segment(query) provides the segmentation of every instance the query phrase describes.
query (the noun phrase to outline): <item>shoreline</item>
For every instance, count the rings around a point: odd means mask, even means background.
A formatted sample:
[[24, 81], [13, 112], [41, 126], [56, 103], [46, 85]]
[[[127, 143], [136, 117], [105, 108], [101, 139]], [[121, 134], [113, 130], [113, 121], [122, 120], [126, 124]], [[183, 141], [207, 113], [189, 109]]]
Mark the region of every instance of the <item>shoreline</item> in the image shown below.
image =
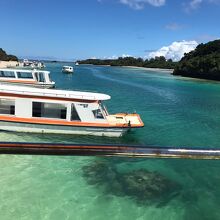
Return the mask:
[[111, 67], [116, 67], [129, 68], [140, 69], [152, 71], [156, 72], [158, 71], [166, 73], [171, 73], [169, 74], [173, 73], [174, 69], [170, 69], [156, 68], [141, 67], [135, 66], [119, 66], [103, 65], [87, 64], [79, 64], [82, 65], [92, 65], [96, 66]]
[[169, 73], [173, 73], [174, 69], [169, 69], [155, 68], [142, 67], [130, 66], [120, 66], [124, 68], [129, 68], [140, 69], [147, 70], [155, 72], [159, 71], [162, 72]]
[[206, 82], [207, 83], [208, 82], [215, 83], [219, 84], [220, 82], [220, 81], [216, 80], [209, 79], [197, 78], [183, 76], [177, 75], [172, 75], [175, 76], [177, 80], [191, 81], [198, 82]]

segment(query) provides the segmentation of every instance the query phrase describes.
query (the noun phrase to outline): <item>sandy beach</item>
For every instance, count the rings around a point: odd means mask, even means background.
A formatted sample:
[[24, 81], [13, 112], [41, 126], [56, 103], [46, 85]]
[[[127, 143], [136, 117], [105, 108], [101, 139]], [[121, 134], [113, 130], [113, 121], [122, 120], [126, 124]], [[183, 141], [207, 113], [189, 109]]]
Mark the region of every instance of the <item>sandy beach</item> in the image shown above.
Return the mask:
[[166, 73], [173, 73], [174, 69], [168, 69], [154, 68], [139, 67], [135, 66], [121, 66], [125, 68], [130, 68], [141, 69], [151, 71], [157, 72], [158, 71]]
[[7, 68], [19, 66], [19, 62], [15, 61], [0, 61], [0, 68]]

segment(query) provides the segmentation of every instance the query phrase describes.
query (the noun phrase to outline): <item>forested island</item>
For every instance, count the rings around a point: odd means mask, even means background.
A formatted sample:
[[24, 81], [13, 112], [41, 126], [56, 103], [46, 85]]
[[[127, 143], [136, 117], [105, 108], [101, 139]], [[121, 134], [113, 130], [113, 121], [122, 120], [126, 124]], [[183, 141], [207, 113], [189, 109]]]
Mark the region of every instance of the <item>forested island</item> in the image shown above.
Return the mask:
[[187, 77], [199, 78], [204, 79], [216, 80], [220, 81], [220, 40], [216, 40], [207, 43], [198, 45], [196, 49], [186, 54], [185, 55], [178, 63], [175, 68], [173, 74], [175, 75], [179, 75]]
[[172, 61], [171, 59], [167, 60], [162, 56], [158, 57], [157, 57], [145, 60], [141, 58], [127, 57], [120, 57], [117, 59], [89, 59], [78, 61], [76, 61], [80, 64], [87, 64], [100, 65], [119, 66], [133, 66], [140, 67], [153, 68], [170, 69], [174, 69], [177, 63]]
[[17, 57], [13, 55], [8, 55], [1, 47], [0, 49], [0, 61], [18, 61], [18, 58]]
[[178, 62], [174, 62], [170, 59], [166, 60], [163, 56], [153, 58], [145, 60], [141, 58], [127, 57], [115, 59], [89, 59], [78, 61], [79, 64], [107, 65], [112, 66], [131, 66], [151, 68], [174, 69], [173, 75], [178, 75], [188, 77], [205, 79], [216, 80], [220, 81], [220, 40], [214, 40], [216, 41], [211, 41], [205, 44], [199, 44], [196, 49], [190, 52], [185, 54], [183, 58]]

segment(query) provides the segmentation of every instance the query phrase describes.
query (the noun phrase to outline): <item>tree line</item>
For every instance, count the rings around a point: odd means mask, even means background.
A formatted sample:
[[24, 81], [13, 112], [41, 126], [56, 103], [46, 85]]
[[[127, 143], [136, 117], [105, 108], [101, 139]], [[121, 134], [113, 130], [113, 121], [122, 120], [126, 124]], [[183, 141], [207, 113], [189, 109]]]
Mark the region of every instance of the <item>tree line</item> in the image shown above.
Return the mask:
[[130, 57], [120, 57], [117, 59], [89, 59], [78, 61], [76, 61], [80, 64], [86, 64], [101, 65], [120, 66], [134, 66], [138, 67], [155, 68], [171, 69], [175, 68], [175, 67], [177, 63], [172, 61], [171, 59], [167, 60], [162, 56], [153, 58], [149, 59], [146, 59]]

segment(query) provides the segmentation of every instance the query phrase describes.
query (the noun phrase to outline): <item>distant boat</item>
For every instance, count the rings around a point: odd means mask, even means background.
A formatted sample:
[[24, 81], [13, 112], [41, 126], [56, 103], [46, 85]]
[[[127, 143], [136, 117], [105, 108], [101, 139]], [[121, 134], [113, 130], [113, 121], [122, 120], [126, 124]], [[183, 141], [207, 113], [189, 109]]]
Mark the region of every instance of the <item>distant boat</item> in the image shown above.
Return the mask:
[[41, 69], [46, 67], [44, 63], [42, 62], [33, 62], [31, 65], [32, 69], [33, 68]]
[[80, 64], [77, 62], [74, 64], [77, 66]]
[[119, 113], [117, 114], [109, 114], [107, 110], [102, 103], [102, 101], [109, 100], [111, 97], [105, 94], [86, 92], [44, 89], [27, 87], [2, 85], [0, 88], [0, 130], [9, 131], [43, 133], [70, 134], [78, 134], [102, 136], [116, 137], [120, 137], [130, 129], [143, 127], [144, 125], [138, 114]]
[[31, 66], [31, 68], [40, 69], [45, 68], [45, 64], [43, 62], [35, 61], [29, 61], [28, 59], [24, 59], [22, 63], [21, 64], [22, 67], [26, 67], [30, 68]]
[[73, 73], [73, 71], [74, 71], [72, 66], [63, 66], [62, 68], [62, 72], [67, 73]]
[[22, 66], [25, 67], [31, 67], [31, 66], [33, 62], [29, 61], [28, 59], [24, 59], [22, 63]]
[[55, 86], [55, 82], [53, 82], [50, 78], [50, 72], [48, 71], [31, 70], [17, 69], [0, 69], [0, 84], [4, 84], [17, 85], [34, 87], [47, 88], [51, 88]]

